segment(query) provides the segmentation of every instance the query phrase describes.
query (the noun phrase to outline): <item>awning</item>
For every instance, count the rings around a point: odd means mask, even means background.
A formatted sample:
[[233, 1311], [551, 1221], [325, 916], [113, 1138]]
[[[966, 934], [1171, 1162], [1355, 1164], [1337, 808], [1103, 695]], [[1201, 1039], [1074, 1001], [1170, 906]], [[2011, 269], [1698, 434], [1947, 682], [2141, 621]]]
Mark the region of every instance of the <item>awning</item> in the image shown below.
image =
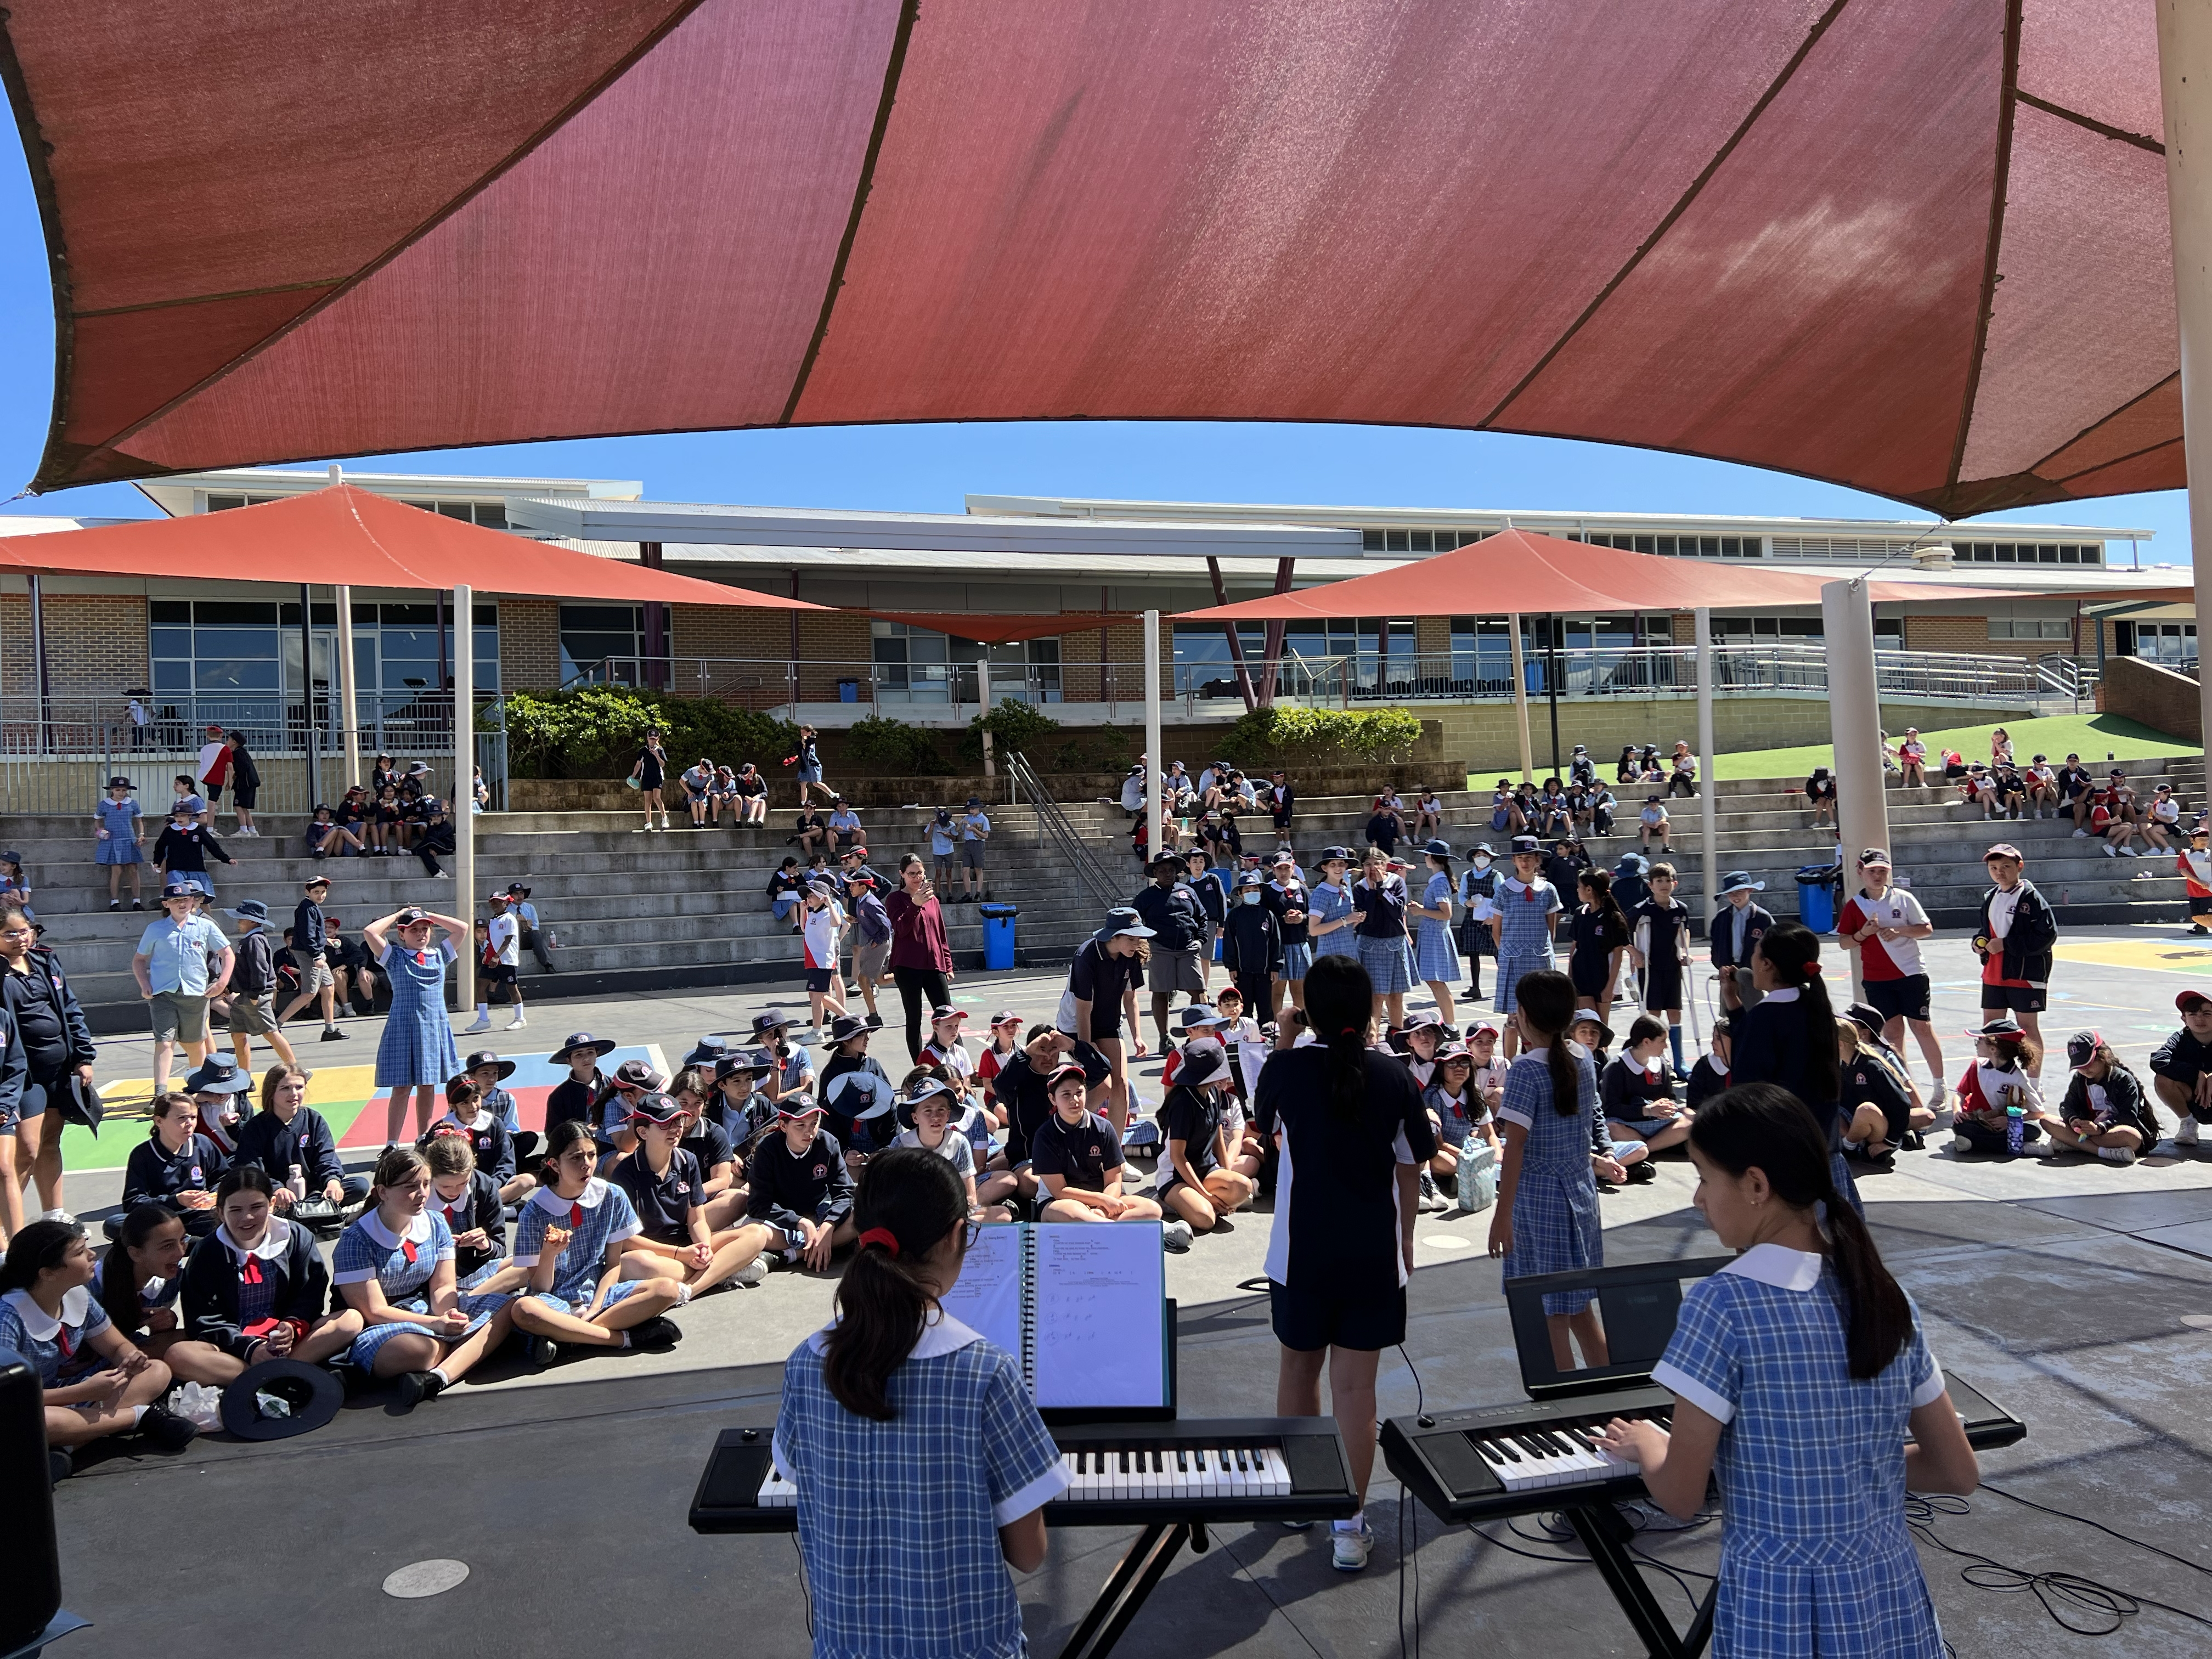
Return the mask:
[[1099, 629], [1138, 620], [1138, 613], [1097, 613], [1068, 612], [1035, 615], [937, 614], [870, 611], [870, 617], [981, 642], [1006, 643]]
[[824, 611], [827, 607], [598, 557], [420, 509], [342, 483], [307, 495], [219, 512], [47, 534], [0, 538], [0, 568], [21, 574], [121, 575], [256, 582], [347, 584], [362, 587], [444, 589], [467, 584], [479, 592], [800, 611]]
[[[1820, 605], [1821, 586], [1856, 573], [1840, 568], [1832, 577], [1766, 568], [1750, 562], [1725, 562], [1650, 555], [1510, 530], [1461, 548], [1364, 577], [1177, 614], [1177, 621], [1569, 614], [1650, 611], [1755, 610]], [[2021, 593], [1985, 588], [1876, 580], [1868, 584], [1872, 602], [2017, 598]]]
[[9, 0], [0, 52], [46, 231], [58, 322], [58, 386], [39, 488], [234, 465], [619, 433], [906, 421], [1163, 418], [1389, 422], [1573, 437], [1748, 462], [1962, 514], [2182, 483], [2177, 328], [2153, 0], [1389, 0], [1331, 5], [1135, 0], [557, 0], [392, 9], [386, 0]]

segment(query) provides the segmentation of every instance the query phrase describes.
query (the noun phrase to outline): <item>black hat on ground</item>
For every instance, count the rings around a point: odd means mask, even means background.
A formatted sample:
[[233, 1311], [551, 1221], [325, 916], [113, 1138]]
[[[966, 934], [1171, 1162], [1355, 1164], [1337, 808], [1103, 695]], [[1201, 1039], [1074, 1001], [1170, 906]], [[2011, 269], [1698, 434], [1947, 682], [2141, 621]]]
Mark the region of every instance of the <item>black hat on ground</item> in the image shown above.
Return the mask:
[[332, 1420], [343, 1401], [345, 1389], [337, 1376], [327, 1369], [280, 1357], [252, 1365], [223, 1389], [219, 1407], [224, 1430], [237, 1438], [257, 1441], [282, 1439], [313, 1431]]

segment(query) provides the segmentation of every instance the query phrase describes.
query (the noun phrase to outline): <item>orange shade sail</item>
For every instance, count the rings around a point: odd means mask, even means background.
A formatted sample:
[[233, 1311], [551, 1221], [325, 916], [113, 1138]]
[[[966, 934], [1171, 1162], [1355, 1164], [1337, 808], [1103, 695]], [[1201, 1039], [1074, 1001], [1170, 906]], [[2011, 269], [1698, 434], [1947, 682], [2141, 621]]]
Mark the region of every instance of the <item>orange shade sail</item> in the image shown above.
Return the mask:
[[2181, 408], [2154, 0], [493, 0], [393, 10], [387, 0], [8, 0], [0, 52], [48, 243], [60, 332], [55, 410], [37, 488], [293, 459], [621, 433], [972, 419], [1232, 419], [1395, 423], [1573, 437], [1741, 461], [1853, 486], [1953, 515], [2181, 484]]
[[196, 580], [351, 585], [362, 587], [444, 589], [467, 584], [479, 592], [816, 611], [827, 607], [601, 558], [431, 513], [343, 483], [306, 495], [222, 512], [0, 539], [0, 568], [20, 574], [192, 577]]

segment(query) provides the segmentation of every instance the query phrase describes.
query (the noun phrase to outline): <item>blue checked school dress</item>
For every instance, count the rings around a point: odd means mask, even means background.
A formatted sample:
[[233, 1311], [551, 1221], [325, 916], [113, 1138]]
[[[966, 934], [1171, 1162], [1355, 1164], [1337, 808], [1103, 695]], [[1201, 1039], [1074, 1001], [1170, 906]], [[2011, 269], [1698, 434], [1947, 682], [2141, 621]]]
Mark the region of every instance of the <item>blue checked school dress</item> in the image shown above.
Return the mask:
[[443, 1085], [460, 1071], [460, 1060], [444, 1003], [447, 967], [458, 957], [452, 942], [442, 939], [434, 950], [412, 952], [396, 944], [388, 945], [380, 960], [389, 975], [393, 1000], [377, 1053], [374, 1085], [380, 1088]]
[[1355, 908], [1366, 912], [1368, 921], [1354, 929], [1358, 958], [1369, 975], [1373, 992], [1379, 996], [1411, 991], [1415, 983], [1409, 942], [1404, 930], [1407, 896], [1403, 884], [1386, 878], [1379, 889], [1362, 880], [1355, 884], [1352, 897]]
[[[532, 1268], [539, 1259], [549, 1224], [568, 1227], [574, 1233], [558, 1259], [550, 1292], [524, 1292], [555, 1311], [580, 1315], [594, 1297], [609, 1243], [635, 1237], [643, 1230], [626, 1193], [594, 1176], [577, 1199], [562, 1199], [549, 1187], [539, 1187], [520, 1207], [515, 1225], [512, 1262]], [[611, 1307], [638, 1289], [641, 1281], [622, 1281], [611, 1286], [602, 1308]]]
[[[377, 1280], [387, 1303], [396, 1311], [429, 1316], [428, 1288], [438, 1263], [455, 1261], [456, 1252], [451, 1231], [443, 1218], [427, 1209], [413, 1219], [404, 1234], [393, 1234], [373, 1207], [351, 1224], [339, 1238], [332, 1255], [332, 1282], [337, 1287]], [[424, 1327], [386, 1322], [369, 1325], [349, 1346], [343, 1362], [366, 1373], [372, 1369], [379, 1350], [393, 1337], [406, 1332], [428, 1334]], [[512, 1298], [507, 1296], [462, 1293], [455, 1306], [471, 1319], [461, 1338], [439, 1338], [441, 1343], [462, 1340], [484, 1325]]]
[[1652, 1380], [1725, 1424], [1714, 1458], [1725, 1511], [1711, 1646], [1717, 1659], [1938, 1659], [1945, 1647], [1906, 1521], [1905, 1445], [1911, 1412], [1942, 1396], [1945, 1382], [1924, 1341], [1916, 1308], [1909, 1340], [1883, 1372], [1865, 1382], [1850, 1376], [1840, 1286], [1824, 1256], [1762, 1243], [1686, 1291], [1671, 1340]]
[[42, 1388], [69, 1387], [107, 1367], [109, 1363], [87, 1340], [111, 1325], [108, 1315], [87, 1285], [73, 1286], [62, 1298], [58, 1316], [45, 1313], [26, 1289], [13, 1290], [0, 1297], [0, 1348], [13, 1348], [39, 1372]]
[[1357, 957], [1359, 954], [1355, 933], [1351, 927], [1339, 927], [1323, 936], [1313, 933], [1314, 924], [1342, 920], [1350, 916], [1356, 907], [1347, 890], [1325, 881], [1313, 887], [1309, 917], [1309, 930], [1314, 957], [1341, 956]]
[[772, 1449], [776, 1466], [796, 1485], [798, 1540], [811, 1591], [814, 1659], [1014, 1659], [1027, 1653], [1015, 1584], [1000, 1550], [998, 1528], [1033, 1512], [1066, 1490], [1072, 1478], [1031, 1401], [1017, 1360], [954, 1318], [937, 1313], [889, 1379], [886, 1393], [894, 1414], [883, 1422], [847, 1412], [823, 1380], [825, 1331], [811, 1335], [788, 1356]]
[[[1522, 1126], [1527, 1133], [1515, 1193], [1511, 1218], [1512, 1244], [1502, 1261], [1504, 1279], [1602, 1266], [1603, 1249], [1595, 1178], [1592, 1170], [1593, 1137], [1604, 1130], [1595, 1069], [1586, 1051], [1571, 1044], [1577, 1079], [1578, 1110], [1565, 1116], [1554, 1109], [1547, 1050], [1526, 1050], [1512, 1062], [1506, 1074], [1498, 1119]], [[1594, 1297], [1589, 1291], [1547, 1294], [1542, 1300], [1546, 1315], [1571, 1315], [1584, 1311]]]
[[[1423, 918], [1417, 921], [1414, 935], [1417, 976], [1425, 982], [1459, 984], [1462, 978], [1459, 956], [1449, 924]], [[1425, 908], [1449, 908], [1455, 894], [1451, 878], [1439, 871], [1431, 873], [1422, 900]]]
[[1510, 875], [1497, 882], [1494, 902], [1499, 920], [1494, 1008], [1500, 1013], [1510, 1013], [1516, 1008], [1515, 994], [1518, 980], [1528, 972], [1555, 969], [1553, 917], [1563, 908], [1556, 889], [1541, 878], [1525, 885]]

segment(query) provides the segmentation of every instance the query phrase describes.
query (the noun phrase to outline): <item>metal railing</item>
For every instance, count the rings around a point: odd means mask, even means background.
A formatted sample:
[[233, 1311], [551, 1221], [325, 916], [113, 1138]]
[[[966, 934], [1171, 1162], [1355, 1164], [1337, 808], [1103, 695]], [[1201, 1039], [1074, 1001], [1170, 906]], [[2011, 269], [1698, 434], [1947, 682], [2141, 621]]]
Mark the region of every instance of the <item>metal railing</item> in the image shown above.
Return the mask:
[[[907, 664], [849, 659], [756, 659], [606, 658], [580, 672], [567, 683], [646, 686], [729, 702], [762, 711], [838, 703], [866, 705], [889, 715], [989, 708], [1011, 696], [1042, 708], [1064, 703], [1106, 706], [1109, 718], [1143, 707], [1142, 664], [1086, 660]], [[1509, 653], [1486, 641], [1481, 646], [1446, 651], [1321, 655], [1286, 654], [1275, 667], [1273, 701], [1342, 708], [1376, 702], [1508, 700], [1514, 693]], [[1884, 696], [1999, 705], [2086, 695], [2079, 668], [2045, 668], [2071, 659], [1885, 650], [1876, 651], [1878, 689]], [[1522, 668], [1528, 695], [1583, 697], [1692, 696], [1697, 686], [1697, 648], [1685, 644], [1531, 650]], [[1715, 645], [1713, 655], [1716, 692], [1826, 695], [1829, 678], [1822, 645], [1778, 641]], [[1234, 665], [1222, 660], [1173, 663], [1168, 697], [1190, 714], [1245, 694]], [[1265, 664], [1248, 653], [1245, 672], [1255, 690], [1265, 679]]]
[[1037, 813], [1040, 825], [1060, 854], [1069, 861], [1082, 884], [1102, 912], [1128, 902], [1128, 892], [1116, 884], [1111, 873], [1091, 847], [1083, 840], [1024, 754], [1014, 752], [1008, 755], [1008, 771], [1018, 793], [1027, 796]]
[[[198, 758], [213, 726], [240, 735], [262, 779], [256, 811], [300, 814], [343, 792], [344, 740], [336, 700], [319, 687], [311, 701], [294, 694], [240, 692], [213, 695], [161, 695], [132, 702], [118, 698], [16, 697], [0, 699], [0, 812], [90, 814], [110, 775], [127, 775], [149, 817], [167, 811], [177, 776], [197, 777]], [[452, 702], [423, 692], [363, 694], [356, 697], [356, 731], [364, 782], [378, 753], [390, 755], [399, 770], [417, 761], [431, 765], [435, 793], [461, 803], [468, 797], [467, 781], [455, 778]], [[505, 704], [495, 697], [478, 708], [474, 753], [498, 811], [505, 805], [507, 778]]]

